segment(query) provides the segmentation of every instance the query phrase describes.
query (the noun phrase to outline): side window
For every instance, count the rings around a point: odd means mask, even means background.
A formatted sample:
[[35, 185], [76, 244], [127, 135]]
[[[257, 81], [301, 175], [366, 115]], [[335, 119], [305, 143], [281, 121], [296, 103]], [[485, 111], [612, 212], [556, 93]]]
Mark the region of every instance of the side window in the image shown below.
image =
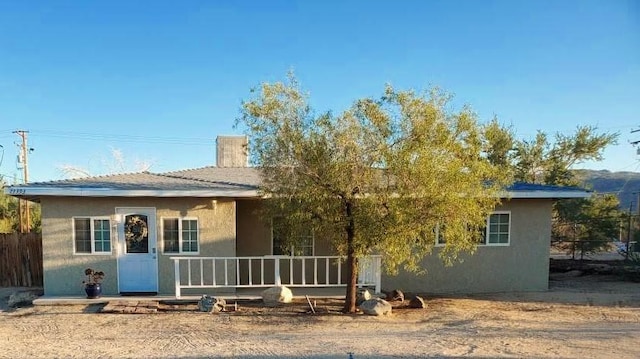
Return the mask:
[[510, 212], [495, 212], [489, 216], [487, 234], [487, 245], [508, 245], [510, 242]]
[[272, 254], [275, 255], [314, 256], [314, 235], [310, 229], [307, 234], [303, 235], [299, 239], [295, 241], [296, 245], [288, 247], [285, 232], [282, 228], [282, 225], [278, 218], [272, 218]]
[[[480, 229], [480, 233], [481, 235], [478, 241], [478, 245], [508, 245], [510, 242], [510, 212], [493, 212], [487, 219], [486, 227]], [[444, 229], [446, 225], [440, 224], [434, 230], [436, 237], [436, 246], [443, 246], [446, 244], [446, 240], [443, 229]], [[467, 229], [471, 232], [471, 227]]]

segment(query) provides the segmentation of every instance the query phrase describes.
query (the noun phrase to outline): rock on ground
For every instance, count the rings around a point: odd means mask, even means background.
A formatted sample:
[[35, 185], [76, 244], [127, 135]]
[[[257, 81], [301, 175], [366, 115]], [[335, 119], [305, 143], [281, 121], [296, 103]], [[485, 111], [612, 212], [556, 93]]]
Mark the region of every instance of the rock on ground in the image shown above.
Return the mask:
[[404, 293], [400, 290], [394, 290], [388, 294], [387, 299], [389, 301], [398, 301], [403, 302], [404, 300]]
[[359, 308], [361, 309], [364, 314], [377, 316], [391, 314], [392, 310], [392, 307], [390, 303], [383, 299], [377, 298], [367, 300], [360, 304]]
[[10, 295], [7, 302], [7, 306], [11, 308], [31, 305], [34, 299], [38, 298], [41, 294], [40, 292], [30, 291], [16, 291]]
[[424, 299], [419, 296], [414, 296], [416, 297], [412, 298], [409, 304], [410, 309], [411, 308], [422, 309], [427, 307], [425, 301], [424, 303]]
[[366, 289], [361, 288], [357, 290], [356, 304], [359, 306], [361, 303], [372, 298], [372, 296], [370, 292]]
[[265, 305], [272, 306], [276, 306], [285, 303], [291, 303], [293, 298], [292, 291], [288, 288], [284, 286], [277, 286], [266, 289], [262, 293], [262, 298]]
[[201, 299], [199, 300], [198, 305], [199, 310], [203, 312], [216, 313], [224, 311], [226, 305], [226, 301], [221, 298], [212, 297], [207, 295], [203, 295]]

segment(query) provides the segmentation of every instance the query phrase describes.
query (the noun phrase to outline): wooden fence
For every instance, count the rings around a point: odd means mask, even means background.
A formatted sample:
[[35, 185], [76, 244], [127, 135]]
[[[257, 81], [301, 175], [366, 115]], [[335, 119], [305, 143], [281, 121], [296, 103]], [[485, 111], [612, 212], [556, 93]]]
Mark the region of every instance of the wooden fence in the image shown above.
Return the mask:
[[39, 287], [43, 285], [42, 244], [42, 236], [38, 233], [12, 233], [10, 234], [0, 234], [0, 286], [33, 287]]

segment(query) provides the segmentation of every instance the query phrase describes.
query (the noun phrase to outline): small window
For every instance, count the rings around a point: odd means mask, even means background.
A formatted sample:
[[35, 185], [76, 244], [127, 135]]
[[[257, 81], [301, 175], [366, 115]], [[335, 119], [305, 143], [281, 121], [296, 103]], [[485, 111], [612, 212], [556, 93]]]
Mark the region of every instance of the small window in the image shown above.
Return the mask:
[[443, 231], [441, 230], [444, 225], [439, 224], [435, 226], [435, 228], [433, 230], [435, 235], [436, 241], [436, 246], [443, 246], [446, 244], [446, 240], [444, 236]]
[[175, 218], [163, 218], [163, 249], [164, 253], [191, 253], [195, 254], [199, 252], [199, 238], [198, 223], [197, 219]]
[[74, 245], [76, 254], [111, 254], [111, 226], [109, 218], [89, 217], [77, 217], [73, 218], [74, 232]]
[[[493, 212], [487, 219], [487, 226], [481, 230], [481, 235], [479, 239], [478, 245], [484, 246], [485, 245], [508, 245], [510, 242], [510, 212]], [[438, 225], [434, 230], [436, 237], [436, 246], [443, 246], [446, 244], [446, 240], [443, 234], [444, 225]]]
[[295, 241], [296, 245], [294, 246], [287, 247], [287, 242], [284, 233], [278, 230], [278, 219], [272, 219], [272, 254], [275, 255], [314, 256], [314, 236], [311, 230], [306, 234], [300, 237], [299, 239]]
[[510, 212], [496, 212], [489, 216], [487, 232], [487, 245], [508, 245], [510, 242]]

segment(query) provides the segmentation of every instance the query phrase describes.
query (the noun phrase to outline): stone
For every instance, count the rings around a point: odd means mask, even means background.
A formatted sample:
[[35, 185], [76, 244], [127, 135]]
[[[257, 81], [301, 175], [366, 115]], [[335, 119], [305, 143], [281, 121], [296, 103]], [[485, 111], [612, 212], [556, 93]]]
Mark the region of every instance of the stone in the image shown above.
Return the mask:
[[263, 303], [268, 306], [277, 306], [284, 303], [291, 303], [293, 298], [292, 291], [288, 288], [284, 286], [277, 286], [266, 289], [262, 293]]
[[198, 309], [203, 312], [218, 313], [224, 310], [226, 305], [226, 301], [221, 298], [212, 297], [204, 294], [198, 302]]
[[358, 305], [358, 306], [363, 302], [372, 298], [372, 296], [370, 292], [366, 289], [362, 288], [360, 288], [357, 290], [356, 299], [356, 305]]
[[392, 292], [388, 293], [387, 298], [388, 301], [398, 301], [403, 302], [404, 300], [404, 295], [402, 291], [398, 290], [393, 290]]
[[410, 308], [423, 309], [428, 307], [424, 301], [424, 299], [419, 296], [416, 296], [410, 300], [409, 305]]
[[11, 294], [9, 298], [7, 303], [8, 307], [14, 308], [15, 307], [19, 307], [31, 305], [34, 299], [38, 298], [38, 295], [36, 293], [29, 291], [22, 291], [20, 292], [15, 292]]
[[374, 298], [365, 301], [361, 303], [359, 307], [364, 314], [376, 316], [391, 314], [392, 310], [392, 307], [390, 303], [383, 299], [378, 298]]

